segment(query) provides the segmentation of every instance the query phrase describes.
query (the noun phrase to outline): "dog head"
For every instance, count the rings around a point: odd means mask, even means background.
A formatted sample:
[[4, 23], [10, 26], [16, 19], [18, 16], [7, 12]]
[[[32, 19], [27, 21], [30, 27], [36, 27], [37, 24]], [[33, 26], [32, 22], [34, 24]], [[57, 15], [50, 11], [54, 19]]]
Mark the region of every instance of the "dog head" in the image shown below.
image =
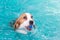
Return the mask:
[[20, 27], [21, 28], [26, 28], [28, 30], [32, 30], [28, 27], [31, 25], [34, 25], [35, 24], [33, 18], [33, 16], [29, 13], [25, 13], [21, 15], [16, 21], [14, 25], [15, 30], [16, 29]]

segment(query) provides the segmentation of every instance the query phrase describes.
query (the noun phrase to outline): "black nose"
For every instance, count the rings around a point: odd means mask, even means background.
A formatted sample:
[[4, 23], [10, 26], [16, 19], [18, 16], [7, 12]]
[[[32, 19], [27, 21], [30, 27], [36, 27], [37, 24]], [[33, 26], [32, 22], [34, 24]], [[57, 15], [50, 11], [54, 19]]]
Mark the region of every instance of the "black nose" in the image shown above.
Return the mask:
[[33, 21], [29, 21], [30, 25], [33, 25]]

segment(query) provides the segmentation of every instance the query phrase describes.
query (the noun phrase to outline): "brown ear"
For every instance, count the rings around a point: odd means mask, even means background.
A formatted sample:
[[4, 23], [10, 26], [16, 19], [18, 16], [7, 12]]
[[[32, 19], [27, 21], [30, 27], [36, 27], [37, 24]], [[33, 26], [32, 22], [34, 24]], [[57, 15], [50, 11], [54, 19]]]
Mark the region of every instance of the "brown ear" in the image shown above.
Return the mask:
[[16, 21], [14, 25], [14, 28], [17, 29], [19, 27], [20, 23], [19, 21]]

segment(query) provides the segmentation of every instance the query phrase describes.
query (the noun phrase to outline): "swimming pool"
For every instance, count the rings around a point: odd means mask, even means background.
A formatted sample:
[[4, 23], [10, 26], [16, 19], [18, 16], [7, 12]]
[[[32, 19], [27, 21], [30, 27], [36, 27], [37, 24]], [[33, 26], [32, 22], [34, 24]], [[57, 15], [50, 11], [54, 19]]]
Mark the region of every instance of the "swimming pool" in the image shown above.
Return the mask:
[[[0, 0], [0, 40], [60, 40], [60, 0]], [[9, 26], [9, 22], [12, 20], [14, 20], [19, 17], [20, 13], [21, 14], [25, 12], [28, 12], [32, 14], [34, 17], [35, 22], [37, 27], [34, 33], [31, 33], [26, 35], [20, 34], [16, 32], [15, 32], [13, 28]]]

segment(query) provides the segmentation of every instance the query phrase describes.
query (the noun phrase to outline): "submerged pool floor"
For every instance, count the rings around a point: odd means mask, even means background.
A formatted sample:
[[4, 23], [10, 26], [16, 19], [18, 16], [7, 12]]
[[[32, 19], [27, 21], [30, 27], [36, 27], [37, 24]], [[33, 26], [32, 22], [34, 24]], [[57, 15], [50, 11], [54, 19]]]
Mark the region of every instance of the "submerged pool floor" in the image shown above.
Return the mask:
[[[60, 0], [0, 0], [0, 40], [60, 40]], [[31, 13], [34, 17], [35, 22], [36, 26], [37, 26], [35, 31], [32, 33], [25, 35], [15, 32], [13, 28], [10, 26], [9, 27], [9, 22], [13, 20], [16, 20], [20, 15], [20, 14], [24, 13], [25, 12]]]

